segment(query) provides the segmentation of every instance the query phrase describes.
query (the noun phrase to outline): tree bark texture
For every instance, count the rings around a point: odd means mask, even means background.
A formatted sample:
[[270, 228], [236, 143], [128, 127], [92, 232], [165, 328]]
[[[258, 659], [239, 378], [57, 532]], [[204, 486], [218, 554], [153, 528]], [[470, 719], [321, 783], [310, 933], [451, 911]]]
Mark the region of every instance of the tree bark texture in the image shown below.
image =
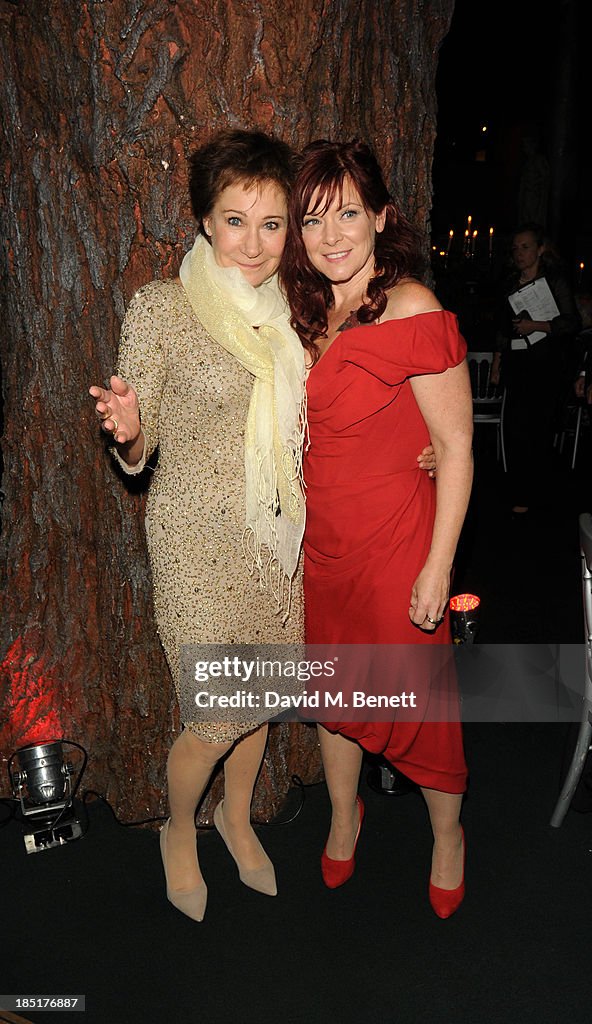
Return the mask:
[[[90, 754], [84, 785], [101, 791], [126, 820], [163, 812], [166, 753], [178, 727], [172, 685], [155, 631], [143, 525], [144, 494], [138, 486], [121, 479], [105, 449], [87, 391], [89, 383], [106, 380], [114, 368], [120, 323], [127, 303], [137, 287], [153, 278], [174, 275], [195, 234], [186, 186], [188, 152], [222, 126], [263, 127], [300, 146], [315, 137], [362, 138], [375, 147], [395, 194], [420, 228], [427, 229], [431, 199], [431, 165], [436, 125], [435, 75], [438, 49], [451, 21], [454, 0], [29, 0], [0, 2], [2, 145], [0, 211], [3, 249], [2, 336], [4, 502], [0, 552], [2, 588], [0, 749], [5, 759], [17, 746], [60, 734], [83, 744]], [[308, 782], [321, 778], [314, 730], [305, 726], [275, 726], [255, 803], [255, 815], [266, 819], [279, 808], [295, 770]]]

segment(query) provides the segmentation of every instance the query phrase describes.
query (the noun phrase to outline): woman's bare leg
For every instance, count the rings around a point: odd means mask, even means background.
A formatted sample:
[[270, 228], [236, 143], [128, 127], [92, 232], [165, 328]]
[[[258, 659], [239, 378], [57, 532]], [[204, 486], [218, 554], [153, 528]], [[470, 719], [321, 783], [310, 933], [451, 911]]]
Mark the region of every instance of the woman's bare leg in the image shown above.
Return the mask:
[[434, 885], [443, 889], [455, 889], [460, 885], [463, 875], [463, 860], [462, 833], [459, 819], [462, 801], [462, 794], [450, 794], [431, 789], [422, 788], [422, 792], [427, 804], [434, 838], [432, 861], [431, 880]]
[[362, 759], [362, 749], [357, 743], [337, 733], [331, 733], [319, 724], [318, 734], [326, 781], [332, 805], [332, 821], [326, 848], [327, 856], [335, 860], [348, 860], [352, 855], [357, 830], [359, 823], [359, 812], [356, 802]]

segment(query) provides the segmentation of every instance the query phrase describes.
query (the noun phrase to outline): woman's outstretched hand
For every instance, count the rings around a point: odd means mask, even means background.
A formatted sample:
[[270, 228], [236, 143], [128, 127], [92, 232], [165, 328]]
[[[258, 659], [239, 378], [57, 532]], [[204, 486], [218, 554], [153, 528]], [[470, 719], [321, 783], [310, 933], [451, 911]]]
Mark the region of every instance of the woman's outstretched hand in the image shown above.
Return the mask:
[[115, 375], [110, 377], [110, 390], [95, 386], [89, 387], [89, 393], [95, 400], [95, 410], [101, 421], [101, 426], [104, 431], [111, 434], [116, 442], [120, 444], [133, 443], [138, 437], [141, 431], [139, 403], [137, 395], [133, 387], [121, 378]]

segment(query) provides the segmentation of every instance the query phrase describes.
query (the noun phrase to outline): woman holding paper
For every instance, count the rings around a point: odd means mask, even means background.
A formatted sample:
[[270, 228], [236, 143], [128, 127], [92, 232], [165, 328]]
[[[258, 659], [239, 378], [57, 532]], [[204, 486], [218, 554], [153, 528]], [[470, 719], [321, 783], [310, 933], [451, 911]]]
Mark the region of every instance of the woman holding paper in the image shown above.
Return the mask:
[[540, 501], [544, 471], [552, 449], [553, 427], [559, 399], [570, 378], [574, 338], [582, 326], [572, 291], [556, 257], [538, 225], [529, 223], [518, 228], [512, 239], [512, 269], [504, 285], [500, 308], [495, 353], [491, 377], [493, 384], [499, 381], [501, 365], [506, 392], [504, 434], [508, 466], [509, 496], [514, 517], [524, 516], [532, 506]]

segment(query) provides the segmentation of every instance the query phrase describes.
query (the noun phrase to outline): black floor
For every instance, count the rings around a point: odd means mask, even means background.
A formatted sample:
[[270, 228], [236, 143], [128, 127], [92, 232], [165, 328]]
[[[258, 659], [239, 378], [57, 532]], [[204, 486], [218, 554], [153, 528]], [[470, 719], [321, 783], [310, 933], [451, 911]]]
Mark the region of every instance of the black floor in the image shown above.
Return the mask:
[[[90, 830], [83, 840], [33, 856], [25, 855], [20, 826], [13, 822], [0, 832], [3, 872], [1, 993], [86, 995], [85, 1015], [21, 1013], [32, 1021], [84, 1020], [89, 1024], [165, 1021], [181, 1024], [325, 1024], [416, 1024], [586, 1023], [591, 1015], [592, 815], [570, 811], [561, 829], [551, 829], [549, 820], [557, 794], [567, 729], [562, 724], [467, 724], [464, 737], [472, 781], [462, 814], [467, 840], [467, 896], [459, 912], [445, 923], [435, 917], [426, 898], [432, 836], [420, 795], [386, 796], [369, 790], [364, 769], [361, 788], [367, 810], [353, 879], [339, 891], [326, 890], [318, 867], [330, 812], [324, 785], [308, 788], [301, 813], [290, 825], [262, 827], [260, 835], [276, 866], [280, 894], [273, 900], [241, 886], [234, 865], [215, 832], [200, 836], [202, 866], [209, 888], [208, 914], [201, 925], [182, 917], [166, 901], [155, 832], [120, 828], [102, 804], [90, 806]], [[487, 438], [477, 443], [477, 481], [459, 554], [454, 590], [476, 592], [481, 598], [480, 643], [580, 643], [582, 634], [577, 533], [577, 513], [589, 508], [588, 453], [584, 448], [574, 473], [559, 459], [550, 466], [549, 505], [528, 523], [513, 523], [506, 514], [502, 480]], [[296, 807], [301, 795], [295, 788], [288, 797], [286, 816]]]

